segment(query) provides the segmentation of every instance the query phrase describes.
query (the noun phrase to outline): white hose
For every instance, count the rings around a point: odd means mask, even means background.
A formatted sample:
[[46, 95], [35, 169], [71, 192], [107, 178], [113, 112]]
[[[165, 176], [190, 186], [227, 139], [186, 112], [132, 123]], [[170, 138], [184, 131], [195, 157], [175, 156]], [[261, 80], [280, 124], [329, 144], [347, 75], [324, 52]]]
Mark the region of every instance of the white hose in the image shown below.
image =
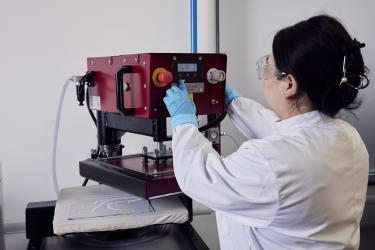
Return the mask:
[[60, 121], [62, 106], [66, 90], [69, 84], [74, 83], [75, 83], [74, 78], [72, 77], [65, 81], [65, 82], [61, 91], [58, 105], [55, 123], [54, 132], [53, 142], [52, 153], [52, 176], [54, 188], [56, 195], [57, 197], [58, 195], [60, 190], [58, 184], [56, 166], [56, 156], [57, 148], [58, 136]]
[[222, 131], [221, 136], [225, 136], [229, 137], [236, 146], [238, 149], [240, 145], [239, 144], [233, 136], [225, 132], [223, 132]]

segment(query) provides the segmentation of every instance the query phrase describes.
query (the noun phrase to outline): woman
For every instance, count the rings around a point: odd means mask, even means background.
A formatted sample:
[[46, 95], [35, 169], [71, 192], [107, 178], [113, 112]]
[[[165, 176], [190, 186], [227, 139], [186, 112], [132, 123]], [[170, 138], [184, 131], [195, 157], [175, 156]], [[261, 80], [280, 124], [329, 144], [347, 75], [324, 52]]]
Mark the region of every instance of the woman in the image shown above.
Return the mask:
[[174, 164], [176, 178], [183, 192], [216, 211], [221, 249], [359, 249], [359, 225], [365, 203], [369, 162], [367, 150], [358, 132], [349, 124], [337, 118], [340, 109], [353, 109], [359, 106], [357, 95], [360, 89], [367, 87], [368, 81], [360, 49], [364, 45], [353, 39], [339, 22], [331, 17], [322, 15], [313, 17], [281, 30], [274, 37], [272, 55], [262, 57], [257, 64], [258, 79], [262, 80], [264, 93], [270, 110], [251, 100], [241, 97], [227, 85], [226, 90], [226, 104], [230, 118], [248, 139], [237, 151], [224, 159], [212, 147], [209, 141], [198, 131], [194, 103], [189, 99], [184, 82], [168, 91], [164, 101], [172, 117]]

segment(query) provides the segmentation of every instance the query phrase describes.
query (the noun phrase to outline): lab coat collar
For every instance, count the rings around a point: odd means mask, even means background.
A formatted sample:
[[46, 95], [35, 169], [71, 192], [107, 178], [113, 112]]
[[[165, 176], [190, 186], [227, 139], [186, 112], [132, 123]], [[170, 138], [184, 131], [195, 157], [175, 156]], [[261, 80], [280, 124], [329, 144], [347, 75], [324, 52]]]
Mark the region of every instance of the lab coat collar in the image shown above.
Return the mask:
[[313, 110], [313, 111], [308, 112], [291, 117], [284, 120], [280, 120], [276, 122], [276, 126], [277, 128], [280, 133], [284, 133], [290, 131], [293, 129], [304, 127], [313, 126], [320, 122], [323, 118], [323, 114], [317, 110]]

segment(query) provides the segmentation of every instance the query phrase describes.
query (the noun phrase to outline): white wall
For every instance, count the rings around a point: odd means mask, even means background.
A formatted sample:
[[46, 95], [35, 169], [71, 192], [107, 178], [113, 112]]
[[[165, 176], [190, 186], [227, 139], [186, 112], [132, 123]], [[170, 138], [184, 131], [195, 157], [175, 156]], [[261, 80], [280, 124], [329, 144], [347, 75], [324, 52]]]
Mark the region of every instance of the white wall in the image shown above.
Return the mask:
[[[5, 223], [19, 222], [24, 220], [24, 212], [27, 202], [55, 199], [52, 183], [50, 167], [52, 138], [57, 102], [63, 82], [72, 75], [85, 73], [85, 58], [91, 56], [100, 56], [144, 52], [190, 52], [189, 23], [189, 1], [161, 0], [111, 0], [107, 1], [93, 0], [67, 0], [63, 1], [51, 0], [0, 0], [0, 70], [1, 76], [0, 109], [1, 124], [0, 135], [0, 158], [2, 162], [4, 182]], [[255, 78], [255, 62], [258, 57], [270, 52], [273, 34], [281, 28], [322, 12], [338, 16], [353, 35], [368, 45], [363, 50], [365, 61], [369, 68], [375, 70], [374, 46], [375, 42], [374, 30], [370, 25], [375, 22], [372, 12], [375, 8], [375, 2], [368, 0], [351, 1], [347, 0], [321, 0], [309, 1], [287, 0], [282, 1], [258, 0], [221, 0], [221, 51], [228, 54], [228, 78], [232, 86], [238, 89], [243, 95], [264, 103], [259, 81]], [[73, 86], [67, 92], [62, 115], [58, 153], [58, 174], [61, 187], [81, 185], [82, 179], [78, 173], [78, 161], [89, 157], [89, 150], [96, 146], [95, 129], [85, 107], [78, 107]], [[355, 122], [366, 142], [374, 163], [375, 139], [371, 131], [374, 124], [374, 113], [370, 110], [375, 104], [371, 98], [374, 94], [375, 88], [373, 84], [364, 91], [364, 105], [359, 111], [359, 120]], [[152, 140], [134, 135], [125, 135], [127, 153], [138, 152], [144, 144], [153, 145]], [[222, 128], [233, 133], [239, 141], [244, 139], [226, 119]], [[200, 40], [198, 51], [211, 51], [212, 40]], [[231, 141], [223, 137], [224, 154], [227, 154], [235, 149]], [[213, 26], [211, 16], [206, 26], [199, 26], [200, 38], [208, 32], [201, 30]], [[211, 1], [204, 6], [213, 6]], [[201, 6], [205, 0], [198, 0]]]
[[[351, 35], [367, 45], [362, 51], [365, 63], [370, 69], [370, 78], [373, 79], [372, 84], [366, 89], [360, 92], [363, 97], [363, 105], [357, 112], [358, 120], [351, 116], [346, 118], [356, 126], [364, 140], [370, 153], [370, 166], [375, 167], [375, 134], [373, 130], [375, 123], [375, 113], [373, 109], [375, 105], [375, 57], [375, 30], [373, 26], [375, 19], [373, 12], [375, 8], [375, 1], [367, 0], [352, 1], [348, 0], [317, 0], [313, 1], [287, 0], [281, 1], [259, 0], [237, 0], [229, 1], [221, 0], [221, 52], [228, 53], [228, 81], [244, 96], [249, 97], [265, 104], [261, 88], [261, 83], [256, 79], [255, 70], [255, 61], [261, 56], [271, 52], [273, 36], [280, 29], [317, 14], [330, 14], [340, 19]], [[224, 137], [224, 154], [228, 154], [234, 150], [233, 144]], [[235, 131], [232, 124], [226, 119], [223, 125], [223, 131]], [[237, 132], [233, 132], [238, 140], [245, 139]]]
[[[52, 0], [0, 0], [0, 65], [1, 75], [0, 108], [1, 125], [0, 134], [0, 158], [3, 166], [4, 188], [5, 224], [24, 221], [24, 212], [27, 202], [50, 200], [55, 199], [50, 169], [52, 137], [58, 98], [64, 81], [73, 74], [84, 74], [86, 67], [86, 57], [148, 52], [190, 52], [189, 17], [189, 1], [161, 0], [157, 1], [143, 0], [66, 0], [62, 1]], [[88, 158], [90, 149], [96, 147], [96, 131], [86, 108], [77, 106], [75, 94], [75, 86], [68, 87], [63, 108], [57, 156], [58, 179], [61, 187], [80, 185], [83, 181], [78, 172], [78, 161]], [[152, 139], [132, 135], [125, 135], [127, 153], [140, 152], [144, 144], [155, 147]]]

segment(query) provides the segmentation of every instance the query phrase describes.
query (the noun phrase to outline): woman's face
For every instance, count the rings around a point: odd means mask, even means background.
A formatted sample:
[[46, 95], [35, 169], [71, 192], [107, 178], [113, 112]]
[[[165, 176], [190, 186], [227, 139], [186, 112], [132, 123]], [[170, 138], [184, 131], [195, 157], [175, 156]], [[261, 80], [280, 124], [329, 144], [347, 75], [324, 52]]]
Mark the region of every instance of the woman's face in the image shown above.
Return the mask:
[[267, 64], [268, 70], [263, 73], [268, 74], [263, 77], [262, 78], [263, 92], [266, 100], [271, 110], [272, 110], [280, 117], [281, 117], [281, 113], [285, 106], [286, 105], [284, 96], [283, 95], [283, 90], [281, 82], [284, 79], [278, 80], [276, 77], [277, 70], [275, 64], [273, 55], [269, 55], [267, 60]]

